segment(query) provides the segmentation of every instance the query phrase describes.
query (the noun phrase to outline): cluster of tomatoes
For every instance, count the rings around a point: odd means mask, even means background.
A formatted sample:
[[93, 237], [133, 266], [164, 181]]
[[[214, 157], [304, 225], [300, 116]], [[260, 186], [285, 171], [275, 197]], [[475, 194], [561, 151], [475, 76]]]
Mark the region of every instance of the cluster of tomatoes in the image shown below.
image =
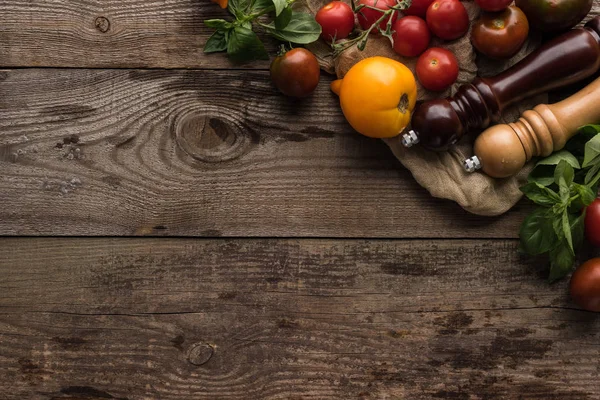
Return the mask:
[[[458, 39], [468, 32], [470, 23], [467, 11], [459, 0], [413, 0], [409, 8], [403, 11], [403, 16], [399, 18], [396, 11], [380, 21], [378, 28], [370, 31], [375, 34], [379, 34], [379, 30], [385, 31], [390, 18], [392, 18], [392, 35], [394, 51], [404, 57], [419, 57], [416, 64], [416, 74], [418, 79], [425, 88], [432, 91], [442, 91], [455, 82], [458, 76], [458, 63], [454, 54], [449, 50], [438, 47], [429, 48], [432, 35], [447, 41]], [[494, 13], [486, 13], [474, 24], [471, 39], [474, 46], [482, 53], [493, 58], [507, 58], [513, 56], [522, 46], [528, 34], [527, 20], [522, 12], [516, 7], [508, 7], [512, 0], [476, 0], [481, 9]], [[349, 5], [340, 1], [333, 1], [320, 9], [315, 18], [322, 28], [322, 39], [328, 42], [347, 38], [354, 29], [355, 14]], [[358, 10], [356, 17], [362, 29], [367, 30], [381, 19], [385, 12], [396, 4], [396, 0], [359, 0], [357, 4]]]
[[[570, 292], [571, 296], [576, 303], [583, 308], [590, 311], [600, 312], [600, 258], [592, 258], [577, 268], [571, 277], [570, 286]], [[595, 247], [600, 248], [600, 198], [594, 201], [586, 210], [585, 223], [585, 235], [589, 243]]]

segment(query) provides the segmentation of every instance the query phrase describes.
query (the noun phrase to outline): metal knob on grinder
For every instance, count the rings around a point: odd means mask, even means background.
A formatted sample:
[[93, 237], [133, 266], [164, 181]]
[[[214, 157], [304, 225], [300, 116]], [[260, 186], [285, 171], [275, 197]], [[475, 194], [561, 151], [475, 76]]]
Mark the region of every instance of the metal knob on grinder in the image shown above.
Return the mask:
[[469, 84], [462, 85], [453, 97], [428, 101], [419, 105], [414, 112], [411, 121], [412, 131], [403, 135], [402, 142], [407, 148], [418, 143], [429, 149], [439, 151], [445, 150], [469, 131], [487, 128], [490, 124], [498, 121], [503, 110], [510, 105], [526, 98], [582, 80], [594, 74], [600, 67], [600, 16], [595, 16], [582, 28], [573, 29], [547, 42], [516, 64], [495, 77], [487, 78], [477, 77]]
[[502, 178], [511, 176], [519, 172], [528, 160], [537, 156], [547, 156], [563, 148], [568, 140], [577, 133], [581, 126], [600, 121], [600, 77], [573, 95], [557, 103], [550, 105], [539, 105], [522, 113], [521, 117], [514, 123], [495, 125], [484, 131], [476, 140], [474, 144], [474, 150], [475, 156], [464, 161], [464, 167], [469, 173], [481, 168], [487, 175], [496, 178]]

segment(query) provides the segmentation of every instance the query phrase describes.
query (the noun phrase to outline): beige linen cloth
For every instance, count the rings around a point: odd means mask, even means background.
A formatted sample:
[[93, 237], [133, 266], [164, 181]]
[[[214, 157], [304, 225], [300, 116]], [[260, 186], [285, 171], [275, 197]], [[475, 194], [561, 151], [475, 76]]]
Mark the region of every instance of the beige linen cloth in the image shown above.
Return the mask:
[[[432, 152], [417, 145], [407, 149], [400, 144], [401, 136], [389, 139], [383, 139], [402, 164], [410, 171], [417, 182], [429, 191], [432, 196], [452, 200], [471, 213], [487, 216], [499, 215], [509, 210], [522, 196], [519, 187], [525, 183], [534, 162], [529, 162], [519, 174], [513, 177], [502, 179], [491, 178], [481, 172], [469, 173], [464, 171], [463, 160], [471, 156], [473, 137], [465, 137], [446, 152]], [[494, 76], [519, 61], [538, 47], [540, 42], [539, 35], [532, 33], [520, 52], [510, 60], [501, 62], [488, 60], [484, 57], [476, 54], [470, 42], [470, 34], [449, 43], [433, 37], [430, 47], [443, 47], [453, 51], [459, 63], [459, 76], [457, 82], [445, 92], [441, 93], [430, 92], [418, 85], [418, 100], [422, 100], [453, 95], [461, 84], [470, 82], [477, 76]], [[318, 58], [323, 71], [336, 74], [340, 79], [356, 63], [365, 58], [377, 55], [392, 58], [403, 63], [414, 72], [417, 58], [405, 58], [398, 55], [392, 50], [389, 40], [384, 37], [371, 37], [364, 51], [360, 51], [354, 46], [348, 49], [336, 58], [332, 57], [330, 46], [321, 41], [316, 42], [309, 46]], [[508, 109], [503, 113], [501, 122], [512, 122], [518, 118], [522, 112], [538, 104], [547, 102], [547, 93], [526, 100]], [[330, 0], [300, 0], [301, 6], [313, 14]], [[476, 19], [481, 11], [473, 1], [463, 1], [471, 20]], [[599, 8], [596, 0], [593, 11]], [[590, 18], [595, 13], [590, 13], [586, 20]]]

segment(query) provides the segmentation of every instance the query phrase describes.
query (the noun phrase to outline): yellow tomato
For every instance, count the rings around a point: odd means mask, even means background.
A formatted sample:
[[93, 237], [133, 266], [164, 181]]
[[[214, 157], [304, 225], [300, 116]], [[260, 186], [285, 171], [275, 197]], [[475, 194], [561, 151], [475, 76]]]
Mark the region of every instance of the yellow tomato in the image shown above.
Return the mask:
[[343, 78], [332, 82], [330, 89], [340, 97], [340, 104], [345, 117], [353, 128], [363, 135], [375, 138], [387, 138], [399, 135], [410, 122], [411, 113], [415, 106], [417, 95], [417, 87], [413, 73], [402, 63], [386, 57], [371, 57], [362, 60], [353, 66]]
[[228, 4], [228, 0], [210, 0], [213, 2], [219, 4], [220, 7], [224, 9], [225, 8], [227, 8]]

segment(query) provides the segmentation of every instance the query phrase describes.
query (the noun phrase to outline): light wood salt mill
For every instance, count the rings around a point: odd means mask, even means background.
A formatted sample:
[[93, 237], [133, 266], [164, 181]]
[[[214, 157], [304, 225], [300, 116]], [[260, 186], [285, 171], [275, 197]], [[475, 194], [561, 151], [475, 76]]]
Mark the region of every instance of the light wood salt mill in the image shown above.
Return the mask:
[[577, 133], [579, 128], [583, 125], [600, 122], [600, 77], [573, 95], [557, 103], [550, 105], [542, 104], [522, 113], [521, 117], [514, 123], [496, 125], [489, 128], [479, 135], [474, 144], [474, 156], [464, 161], [464, 167], [469, 173], [480, 169], [488, 175], [495, 178], [502, 178], [511, 176], [519, 172], [532, 157], [540, 156], [545, 157], [563, 148], [568, 140]]

